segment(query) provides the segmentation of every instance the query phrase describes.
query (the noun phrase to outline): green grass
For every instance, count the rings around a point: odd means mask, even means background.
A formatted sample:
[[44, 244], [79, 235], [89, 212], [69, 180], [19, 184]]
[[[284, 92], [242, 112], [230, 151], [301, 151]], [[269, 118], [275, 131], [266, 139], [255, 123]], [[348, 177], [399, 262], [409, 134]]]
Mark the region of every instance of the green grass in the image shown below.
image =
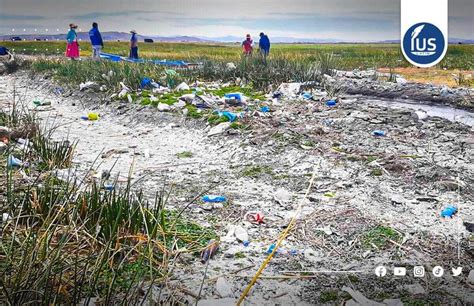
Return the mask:
[[189, 158], [193, 157], [193, 153], [189, 151], [184, 151], [176, 154], [178, 158]]
[[319, 302], [323, 303], [327, 303], [336, 301], [338, 298], [338, 292], [334, 290], [327, 290], [321, 292], [319, 298]]
[[[408, 67], [409, 65], [403, 58], [398, 44], [273, 44], [270, 57], [289, 57], [302, 61], [311, 62], [321, 59], [321, 54], [332, 54], [340, 62], [340, 66], [347, 69], [381, 67]], [[158, 43], [146, 44], [139, 44], [140, 56], [148, 58], [172, 59], [194, 61], [212, 60], [223, 61], [239, 61], [241, 54], [240, 46], [233, 44], [208, 44], [186, 43]], [[472, 70], [474, 65], [474, 45], [450, 45], [446, 57], [438, 66], [442, 68]], [[19, 42], [7, 42], [1, 44], [18, 53], [35, 54], [63, 55], [65, 50], [65, 42], [35, 42], [31, 41]], [[113, 53], [124, 56], [128, 56], [128, 42], [106, 42], [104, 52]], [[81, 47], [81, 55], [91, 56], [91, 48], [89, 42], [82, 42]]]
[[396, 231], [390, 227], [382, 226], [377, 226], [364, 233], [362, 237], [362, 244], [367, 248], [373, 248], [374, 246], [379, 249], [387, 248], [390, 244], [389, 240], [397, 242], [401, 239], [401, 235]]
[[244, 169], [241, 173], [242, 176], [247, 177], [253, 177], [255, 178], [265, 174], [271, 174], [273, 173], [273, 169], [269, 166], [260, 166], [257, 165], [253, 166], [249, 166]]

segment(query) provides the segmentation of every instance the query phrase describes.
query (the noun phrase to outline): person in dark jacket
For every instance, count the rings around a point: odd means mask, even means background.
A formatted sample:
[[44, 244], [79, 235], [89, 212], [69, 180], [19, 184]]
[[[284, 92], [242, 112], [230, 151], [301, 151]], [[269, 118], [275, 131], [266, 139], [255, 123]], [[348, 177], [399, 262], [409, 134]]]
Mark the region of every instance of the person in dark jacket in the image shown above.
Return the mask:
[[265, 61], [266, 61], [266, 57], [269, 55], [270, 49], [270, 41], [267, 35], [265, 35], [262, 31], [260, 34], [259, 46], [260, 52], [262, 55]]
[[92, 29], [89, 31], [89, 35], [92, 47], [92, 59], [96, 61], [100, 61], [100, 56], [101, 50], [104, 46], [102, 37], [100, 31], [99, 33], [98, 25], [95, 21], [92, 25]]
[[130, 32], [132, 35], [130, 41], [130, 53], [129, 57], [133, 59], [138, 59], [138, 42], [137, 33], [135, 30], [131, 30]]

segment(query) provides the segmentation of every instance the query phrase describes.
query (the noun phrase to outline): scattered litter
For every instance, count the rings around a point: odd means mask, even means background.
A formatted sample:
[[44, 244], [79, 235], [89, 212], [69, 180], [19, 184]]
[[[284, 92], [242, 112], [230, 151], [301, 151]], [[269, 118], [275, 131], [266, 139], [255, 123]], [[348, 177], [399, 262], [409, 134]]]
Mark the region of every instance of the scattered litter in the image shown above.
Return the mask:
[[272, 243], [274, 244], [271, 244], [268, 248], [265, 253], [267, 254], [271, 254], [274, 250], [276, 248], [276, 244]]
[[39, 106], [50, 106], [51, 104], [51, 102], [50, 101], [35, 99], [34, 101], [33, 99], [33, 104], [38, 107]]
[[90, 81], [86, 81], [88, 82], [80, 83], [79, 87], [80, 91], [94, 87], [98, 87], [98, 84], [97, 83]]
[[104, 189], [108, 191], [110, 191], [114, 190], [115, 186], [112, 184], [104, 184]]
[[336, 106], [337, 102], [336, 104], [336, 100], [330, 100], [326, 102], [326, 105], [330, 107], [335, 106]]
[[2, 222], [7, 222], [7, 221], [12, 219], [10, 215], [7, 213], [3, 213], [2, 216]]
[[262, 106], [260, 109], [261, 112], [266, 113], [270, 112], [270, 107], [268, 106]]
[[7, 160], [7, 166], [10, 167], [23, 167], [23, 166], [27, 167], [28, 165], [19, 159], [13, 156], [14, 155], [9, 155], [8, 159]]
[[234, 230], [234, 234], [236, 238], [238, 241], [243, 243], [245, 247], [249, 245], [249, 236], [247, 230], [245, 229], [241, 226], [236, 226]]
[[240, 93], [228, 93], [224, 96], [225, 99], [225, 103], [230, 105], [234, 105], [237, 106], [242, 104], [243, 103], [244, 103], [243, 95]]
[[277, 91], [277, 95], [276, 97], [274, 93], [274, 98], [279, 98], [283, 95], [286, 98], [295, 98], [300, 91], [302, 84], [300, 83], [283, 83], [278, 87]]
[[386, 135], [385, 131], [379, 130], [374, 130], [371, 134], [373, 135], [371, 136], [382, 137]]
[[265, 223], [264, 220], [264, 215], [260, 212], [250, 211], [245, 214], [244, 219], [252, 223], [261, 224]]
[[454, 216], [457, 213], [458, 209], [454, 206], [449, 206], [447, 207], [441, 211], [441, 216], [444, 218], [450, 218]]
[[303, 93], [302, 97], [307, 100], [312, 99], [313, 97], [310, 93], [304, 92], [306, 93]]
[[160, 85], [152, 80], [152, 79], [146, 77], [141, 80], [140, 87], [143, 89], [149, 89], [160, 88]]
[[186, 106], [186, 102], [182, 100], [180, 100], [172, 105], [174, 106], [172, 107], [181, 109], [184, 108]]
[[223, 116], [228, 118], [230, 122], [233, 122], [237, 120], [238, 116], [235, 114], [231, 112], [227, 111], [222, 111], [224, 112], [217, 112], [217, 114], [221, 117]]
[[178, 91], [185, 90], [190, 90], [190, 89], [189, 85], [184, 82], [181, 83], [174, 89]]
[[206, 195], [202, 197], [202, 199], [204, 202], [213, 203], [217, 203], [224, 202], [226, 201], [226, 197], [222, 196], [214, 195]]
[[81, 119], [85, 120], [94, 121], [98, 120], [100, 116], [98, 115], [100, 114], [94, 113], [90, 113], [86, 116], [81, 116]]
[[233, 62], [229, 62], [226, 64], [226, 68], [229, 70], [235, 70], [237, 68], [235, 64]]
[[214, 240], [210, 240], [208, 244], [201, 254], [201, 262], [204, 263], [205, 263], [215, 255], [219, 248], [219, 244], [218, 242]]
[[209, 130], [208, 135], [208, 136], [212, 136], [221, 134], [223, 133], [230, 128], [231, 124], [230, 122], [224, 122], [222, 123], [221, 123]]

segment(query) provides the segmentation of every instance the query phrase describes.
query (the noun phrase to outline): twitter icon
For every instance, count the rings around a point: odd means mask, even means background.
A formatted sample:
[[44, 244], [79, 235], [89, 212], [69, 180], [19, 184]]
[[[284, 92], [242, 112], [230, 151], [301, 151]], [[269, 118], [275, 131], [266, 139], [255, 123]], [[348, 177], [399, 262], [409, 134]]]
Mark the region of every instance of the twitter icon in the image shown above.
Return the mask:
[[461, 275], [462, 273], [462, 269], [464, 268], [460, 267], [456, 267], [458, 268], [452, 268], [452, 275], [455, 277], [457, 277]]

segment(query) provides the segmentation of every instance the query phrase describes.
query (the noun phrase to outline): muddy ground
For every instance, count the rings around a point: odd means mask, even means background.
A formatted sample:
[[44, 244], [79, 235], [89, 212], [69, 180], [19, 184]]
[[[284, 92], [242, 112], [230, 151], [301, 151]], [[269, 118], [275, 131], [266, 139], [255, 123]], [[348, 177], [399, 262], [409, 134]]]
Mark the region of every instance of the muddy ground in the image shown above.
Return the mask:
[[[250, 243], [247, 247], [235, 239], [222, 239], [220, 250], [209, 265], [200, 303], [234, 303], [266, 257], [266, 251], [285, 227], [302, 200], [303, 208], [295, 227], [250, 293], [246, 304], [271, 305], [339, 303], [356, 297], [342, 288], [350, 287], [371, 299], [393, 305], [402, 302], [474, 303], [474, 293], [467, 280], [469, 271], [473, 269], [473, 248], [469, 246], [470, 235], [462, 222], [474, 222], [474, 136], [472, 126], [433, 116], [420, 121], [414, 114], [414, 110], [403, 106], [391, 107], [391, 103], [406, 101], [359, 96], [345, 96], [335, 108], [321, 102], [306, 100], [283, 101], [271, 107], [272, 112], [248, 114], [243, 121], [250, 130], [231, 130], [209, 138], [207, 123], [175, 113], [159, 112], [156, 108], [119, 103], [103, 103], [93, 94], [58, 95], [50, 80], [31, 79], [25, 71], [0, 78], [0, 102], [3, 108], [11, 101], [13, 87], [29, 103], [36, 98], [50, 100], [52, 105], [34, 109], [46, 125], [57, 127], [53, 137], [60, 139], [78, 140], [73, 169], [59, 175], [82, 175], [92, 166], [96, 171], [111, 170], [112, 176], [124, 181], [131, 170], [136, 185], [144, 189], [150, 198], [165, 184], [175, 184], [168, 208], [181, 208], [200, 193], [224, 195], [229, 199], [225, 204], [211, 205], [200, 202], [191, 205], [185, 214], [203, 225], [213, 227], [223, 238], [234, 225], [240, 225], [248, 231]], [[183, 256], [176, 262], [166, 290], [155, 289], [154, 299], [174, 295], [179, 301], [195, 302], [206, 269], [199, 257]], [[245, 221], [244, 216], [248, 211], [261, 211], [266, 223], [259, 225]], [[442, 219], [439, 212], [448, 205], [456, 205], [460, 211], [453, 219]], [[90, 111], [99, 112], [102, 117], [97, 121], [85, 121], [79, 118]], [[407, 277], [393, 277], [393, 266], [407, 266]], [[427, 276], [420, 278], [413, 277], [413, 266], [425, 266]], [[388, 275], [379, 279], [373, 271], [379, 264], [388, 268]], [[445, 275], [438, 279], [430, 271], [436, 264], [444, 267]], [[307, 198], [302, 199], [314, 171], [316, 181]], [[451, 267], [463, 266], [463, 276], [451, 276]], [[374, 130], [385, 130], [385, 137], [371, 136]], [[184, 158], [183, 152], [192, 152], [192, 157]]]

